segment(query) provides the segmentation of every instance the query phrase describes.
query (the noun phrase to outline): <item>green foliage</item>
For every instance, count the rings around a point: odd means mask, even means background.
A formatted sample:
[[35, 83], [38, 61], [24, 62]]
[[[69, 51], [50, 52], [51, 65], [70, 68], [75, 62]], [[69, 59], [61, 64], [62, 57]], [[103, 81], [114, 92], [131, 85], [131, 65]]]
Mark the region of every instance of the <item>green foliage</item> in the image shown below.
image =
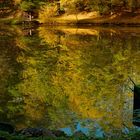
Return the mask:
[[33, 11], [34, 7], [35, 9], [35, 4], [33, 2], [29, 1], [25, 1], [21, 2], [20, 6], [21, 10], [26, 11], [30, 11], [28, 12]]
[[101, 14], [105, 14], [110, 12], [111, 11], [118, 10], [119, 13], [120, 11], [120, 7], [124, 8], [125, 9], [129, 7], [133, 7], [133, 9], [136, 9], [136, 7], [139, 7], [139, 2], [134, 0], [132, 0], [128, 2], [125, 0], [122, 1], [118, 0], [93, 0], [95, 1], [91, 0], [75, 0], [71, 1], [63, 0], [61, 1], [61, 5], [65, 8], [63, 9], [66, 9], [66, 12], [70, 12], [71, 13], [75, 11], [76, 10], [78, 11], [76, 12], [83, 11], [95, 11], [95, 10], [100, 12]]
[[65, 12], [67, 13], [71, 13], [80, 12], [86, 10], [87, 6], [85, 1], [83, 0], [74, 0], [70, 1], [64, 0], [65, 1], [61, 1], [61, 6], [64, 7]]

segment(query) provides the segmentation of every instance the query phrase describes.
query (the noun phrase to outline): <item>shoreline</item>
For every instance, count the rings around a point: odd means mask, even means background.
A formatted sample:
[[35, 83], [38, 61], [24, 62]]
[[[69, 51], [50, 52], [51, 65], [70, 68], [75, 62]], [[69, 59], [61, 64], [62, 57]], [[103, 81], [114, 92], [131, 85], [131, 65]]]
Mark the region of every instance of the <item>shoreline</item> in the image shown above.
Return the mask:
[[39, 23], [38, 20], [37, 20], [26, 22], [23, 24], [24, 21], [17, 20], [14, 22], [13, 23], [13, 19], [5, 19], [1, 20], [0, 18], [0, 25], [36, 25], [41, 26], [39, 25], [54, 26], [90, 26], [88, 27], [94, 26], [98, 26], [113, 27], [140, 27], [140, 23], [135, 23], [131, 22], [127, 23], [121, 22], [85, 22], [77, 21], [79, 22], [70, 21], [66, 21], [66, 20], [62, 22], [63, 21], [54, 20], [54, 19], [48, 22], [44, 23]]
[[[90, 132], [88, 135], [83, 132], [79, 130], [80, 131], [75, 131], [73, 134], [69, 135], [64, 132], [65, 131], [59, 130], [50, 130], [46, 128], [37, 127], [39, 128], [31, 127], [25, 128], [20, 130], [16, 130], [16, 127], [8, 123], [2, 122], [0, 122], [0, 140], [116, 140], [116, 137], [117, 136], [113, 136], [109, 137], [108, 136], [104, 134], [100, 135], [96, 135], [96, 132]], [[134, 130], [130, 130], [129, 133], [125, 133], [117, 137], [117, 140], [125, 140], [136, 139], [140, 137], [140, 131], [136, 129]]]
[[48, 19], [48, 22], [47, 19], [43, 21], [38, 20], [40, 23], [48, 25], [48, 24], [53, 25], [78, 25], [99, 26], [138, 26], [139, 28], [140, 24], [140, 12], [135, 13], [127, 12], [115, 13], [111, 15], [100, 15], [96, 12], [82, 12], [77, 14], [66, 14]]
[[43, 22], [38, 19], [34, 19], [31, 21], [19, 19], [13, 18], [7, 18], [9, 17], [4, 18], [0, 18], [0, 24], [11, 25], [40, 25], [57, 26], [67, 26], [71, 25], [76, 26], [107, 26], [114, 27], [112, 26], [131, 27], [140, 27], [140, 13], [134, 14], [136, 15], [131, 15], [132, 13], [131, 14], [127, 13], [110, 15], [104, 16], [88, 16], [87, 12], [86, 14], [82, 14], [80, 12], [77, 16], [77, 19], [76, 19], [74, 14], [72, 15], [65, 15], [54, 17], [47, 19], [44, 21]]

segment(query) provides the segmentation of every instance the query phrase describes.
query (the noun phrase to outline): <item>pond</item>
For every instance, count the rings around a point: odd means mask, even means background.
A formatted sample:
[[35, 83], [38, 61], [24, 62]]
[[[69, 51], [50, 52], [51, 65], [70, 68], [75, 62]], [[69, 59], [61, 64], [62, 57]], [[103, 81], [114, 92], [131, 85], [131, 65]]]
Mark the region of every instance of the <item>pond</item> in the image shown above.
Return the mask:
[[128, 77], [130, 76], [135, 82], [140, 83], [140, 28], [116, 27], [108, 28], [110, 27], [46, 27], [44, 26], [36, 28], [16, 27], [0, 26], [0, 120], [2, 121], [11, 123], [16, 125], [17, 129], [28, 127], [45, 127], [51, 129], [61, 129], [71, 131], [80, 130], [87, 134], [89, 130], [97, 132], [100, 131], [99, 135], [106, 133], [114, 135], [121, 135], [124, 129], [133, 127], [132, 121], [133, 117], [133, 92], [128, 88], [133, 86]]

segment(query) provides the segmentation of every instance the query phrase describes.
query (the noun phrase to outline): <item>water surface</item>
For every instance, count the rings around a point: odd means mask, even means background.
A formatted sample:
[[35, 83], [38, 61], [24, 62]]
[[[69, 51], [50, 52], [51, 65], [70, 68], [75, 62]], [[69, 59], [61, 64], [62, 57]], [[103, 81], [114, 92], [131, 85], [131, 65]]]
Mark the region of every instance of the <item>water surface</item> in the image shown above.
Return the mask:
[[128, 87], [132, 85], [128, 78], [129, 75], [135, 82], [140, 83], [140, 28], [128, 28], [124, 27], [120, 28], [102, 28], [96, 27], [92, 28], [86, 27], [82, 27], [78, 28], [74, 27], [42, 27], [29, 29], [21, 27], [0, 27], [0, 120], [12, 123], [16, 125], [17, 129], [28, 127], [46, 127], [51, 129], [70, 128], [74, 131], [76, 129], [82, 129], [78, 126], [80, 125], [94, 131], [98, 129], [108, 133], [121, 135], [123, 129], [133, 127], [132, 123], [133, 113], [133, 95]]

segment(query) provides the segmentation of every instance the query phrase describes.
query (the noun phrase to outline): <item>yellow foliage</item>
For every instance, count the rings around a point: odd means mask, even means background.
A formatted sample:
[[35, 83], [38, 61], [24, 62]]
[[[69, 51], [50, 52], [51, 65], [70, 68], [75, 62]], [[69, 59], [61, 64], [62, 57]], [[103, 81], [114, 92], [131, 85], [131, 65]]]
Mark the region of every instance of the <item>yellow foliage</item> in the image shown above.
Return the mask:
[[[58, 123], [55, 122], [62, 120], [66, 124], [68, 120], [66, 112], [64, 113], [65, 109], [69, 111], [75, 112], [78, 117], [85, 118], [95, 119], [97, 118], [103, 120], [101, 123], [105, 122], [110, 123], [112, 127], [118, 128], [122, 127], [123, 121], [130, 118], [129, 112], [127, 115], [123, 116], [122, 115], [125, 98], [123, 97], [125, 96], [122, 90], [129, 73], [131, 74], [131, 67], [132, 67], [135, 72], [139, 71], [139, 52], [134, 50], [135, 51], [131, 54], [132, 50], [133, 52], [131, 41], [130, 46], [126, 43], [127, 48], [124, 47], [123, 40], [116, 40], [112, 43], [108, 36], [101, 36], [100, 40], [97, 39], [96, 36], [88, 36], [88, 37], [80, 35], [74, 35], [70, 33], [65, 33], [58, 31], [54, 30], [46, 30], [45, 27], [39, 27], [39, 37], [41, 38], [41, 42], [42, 47], [38, 48], [39, 45], [31, 41], [31, 36], [29, 39], [25, 38], [20, 39], [16, 39], [16, 44], [22, 52], [21, 54], [20, 51], [16, 57], [16, 61], [21, 64], [23, 68], [20, 72], [20, 78], [23, 79], [18, 85], [16, 89], [25, 95], [25, 101], [26, 105], [23, 107], [26, 111], [25, 116], [29, 116], [33, 120], [41, 120], [45, 113], [47, 112], [53, 121], [55, 127]], [[47, 107], [44, 108], [40, 105], [46, 104], [51, 106], [49, 111]], [[132, 57], [135, 63], [131, 66], [131, 61]], [[128, 94], [127, 99], [133, 97]], [[105, 130], [110, 125], [105, 125]], [[39, 114], [34, 117], [37, 112]], [[63, 114], [64, 115], [56, 115], [59, 114]], [[129, 123], [129, 120], [125, 121]], [[63, 119], [58, 118], [63, 117]]]
[[42, 40], [43, 43], [46, 43], [52, 46], [52, 47], [57, 45], [59, 41], [59, 38], [57, 34], [55, 34], [55, 32], [50, 31], [52, 30], [46, 30], [46, 28], [44, 27], [39, 27], [38, 31], [39, 29], [39, 36]]
[[39, 13], [39, 21], [40, 23], [44, 23], [50, 20], [50, 18], [52, 18], [57, 15], [57, 6], [55, 5], [44, 5], [40, 8]]
[[95, 101], [95, 99], [91, 99], [93, 100], [86, 98], [86, 97], [81, 95], [79, 96], [80, 95], [75, 95], [71, 94], [70, 98], [69, 96], [69, 101], [70, 103], [69, 104], [71, 108], [73, 111], [78, 113], [84, 118], [90, 118], [92, 119], [99, 118], [103, 117], [104, 113], [104, 112], [99, 111], [98, 108], [94, 107], [93, 105]]
[[22, 0], [14, 0], [14, 4], [16, 5], [21, 3]]

